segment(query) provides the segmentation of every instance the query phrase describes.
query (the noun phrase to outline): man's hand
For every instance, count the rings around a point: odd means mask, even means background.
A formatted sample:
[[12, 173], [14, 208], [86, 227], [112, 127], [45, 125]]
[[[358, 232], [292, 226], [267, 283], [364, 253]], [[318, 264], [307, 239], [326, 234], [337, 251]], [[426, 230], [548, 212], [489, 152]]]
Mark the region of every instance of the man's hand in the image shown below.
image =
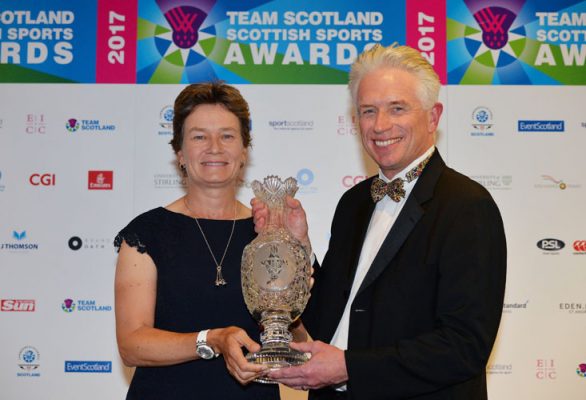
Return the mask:
[[[285, 205], [285, 221], [286, 226], [296, 239], [298, 239], [311, 255], [311, 246], [308, 234], [308, 227], [306, 215], [300, 201], [287, 195]], [[267, 205], [257, 198], [253, 198], [251, 202], [253, 218], [255, 225], [255, 230], [258, 234], [265, 228], [269, 220], [269, 210]]]
[[320, 341], [306, 343], [291, 343], [291, 348], [311, 354], [311, 359], [303, 365], [275, 370], [268, 373], [268, 377], [293, 388], [301, 390], [314, 389], [318, 389], [327, 386], [336, 385], [347, 381], [348, 377], [343, 350]]

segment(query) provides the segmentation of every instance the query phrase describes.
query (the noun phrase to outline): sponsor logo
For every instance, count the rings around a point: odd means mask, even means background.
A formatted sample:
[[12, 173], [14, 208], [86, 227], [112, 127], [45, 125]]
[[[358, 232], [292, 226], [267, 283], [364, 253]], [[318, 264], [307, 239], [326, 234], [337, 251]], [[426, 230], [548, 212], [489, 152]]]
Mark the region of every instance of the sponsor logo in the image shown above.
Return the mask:
[[298, 171], [296, 176], [297, 182], [299, 186], [299, 194], [312, 194], [318, 192], [317, 187], [313, 186], [312, 184], [315, 178], [313, 171], [307, 168], [303, 168]]
[[512, 364], [498, 364], [494, 363], [496, 364], [491, 364], [487, 365], [486, 372], [491, 375], [509, 375], [513, 373], [513, 368]]
[[29, 178], [29, 183], [34, 186], [55, 186], [56, 184], [56, 175], [51, 173], [42, 173], [44, 174], [37, 173], [33, 173]]
[[73, 299], [68, 298], [63, 301], [61, 305], [62, 310], [67, 313], [72, 313], [77, 310], [79, 312], [107, 312], [112, 311], [112, 306], [108, 305], [101, 305], [96, 302], [96, 300], [87, 299], [83, 299], [77, 300], [77, 304]]
[[540, 380], [553, 380], [557, 379], [557, 374], [553, 359], [536, 359], [536, 378]]
[[78, 236], [72, 236], [68, 241], [68, 245], [71, 250], [76, 251], [81, 249], [88, 250], [92, 250], [96, 249], [98, 250], [105, 249], [110, 243], [110, 239], [104, 238], [82, 238]]
[[88, 190], [113, 190], [113, 171], [88, 171]]
[[0, 302], [0, 311], [11, 312], [35, 312], [35, 304], [36, 306], [35, 300], [8, 299], [2, 299]]
[[552, 121], [544, 120], [518, 120], [518, 132], [565, 132], [565, 125], [564, 121], [550, 120]]
[[18, 366], [23, 372], [18, 372], [17, 375], [19, 377], [39, 377], [40, 373], [36, 371], [40, 366], [40, 354], [36, 348], [32, 346], [24, 346], [20, 351], [18, 357]]
[[45, 118], [44, 114], [26, 114], [25, 130], [26, 134], [46, 134], [46, 125]]
[[559, 303], [559, 309], [570, 314], [586, 314], [586, 303], [565, 302], [567, 303]]
[[579, 254], [583, 255], [586, 254], [586, 240], [575, 240], [572, 245], [574, 250], [574, 254]]
[[173, 124], [174, 110], [172, 105], [167, 105], [161, 109], [159, 116], [159, 126], [163, 129], [158, 132], [159, 135], [173, 135]]
[[565, 190], [569, 188], [573, 189], [582, 187], [580, 184], [567, 183], [560, 179], [557, 179], [549, 175], [541, 175], [542, 180], [547, 183], [535, 184], [534, 186], [535, 188], [544, 189], [556, 189]]
[[39, 244], [35, 243], [31, 243], [27, 242], [28, 239], [26, 230], [21, 231], [13, 230], [12, 235], [13, 242], [8, 242], [0, 243], [0, 250], [5, 250], [13, 252], [26, 252], [30, 250], [39, 250]]
[[268, 121], [268, 125], [275, 131], [295, 133], [313, 131], [314, 125], [314, 120], [272, 120]]
[[2, 130], [4, 125], [4, 121], [1, 117], [0, 119], [0, 130]]
[[580, 376], [586, 378], [586, 363], [580, 363], [576, 369], [576, 373]]
[[525, 301], [527, 302], [521, 303], [504, 303], [503, 306], [503, 313], [512, 313], [517, 311], [518, 310], [523, 310], [527, 309], [528, 304], [529, 300]]
[[559, 254], [559, 251], [565, 247], [565, 243], [559, 239], [551, 238], [545, 238], [547, 239], [542, 239], [537, 242], [537, 247], [547, 253], [543, 254]]
[[495, 136], [494, 132], [490, 130], [494, 126], [493, 119], [493, 115], [491, 110], [488, 107], [480, 106], [473, 110], [472, 115], [472, 126], [474, 130], [471, 132], [471, 136]]
[[477, 175], [475, 176], [470, 176], [470, 178], [476, 181], [489, 190], [512, 190], [512, 183], [513, 179], [511, 175]]
[[69, 373], [112, 373], [112, 361], [65, 361], [64, 372]]
[[79, 132], [77, 131], [86, 132], [112, 132], [116, 130], [116, 126], [113, 124], [103, 123], [102, 121], [94, 119], [81, 119], [71, 118], [66, 121], [65, 126], [66, 130], [72, 133]]
[[186, 178], [183, 177], [177, 174], [172, 174], [166, 173], [168, 174], [154, 174], [153, 179], [154, 187], [157, 189], [182, 188], [186, 187]]
[[354, 176], [350, 175], [343, 176], [341, 182], [343, 187], [348, 188], [350, 188], [364, 180], [368, 178], [368, 176], [362, 175], [358, 175]]
[[2, 177], [3, 175], [1, 170], [0, 173], [0, 192], [3, 192], [5, 189], [5, 185], [2, 184]]
[[337, 118], [337, 126], [336, 131], [339, 136], [355, 136], [359, 134], [358, 125], [355, 116], [339, 115]]

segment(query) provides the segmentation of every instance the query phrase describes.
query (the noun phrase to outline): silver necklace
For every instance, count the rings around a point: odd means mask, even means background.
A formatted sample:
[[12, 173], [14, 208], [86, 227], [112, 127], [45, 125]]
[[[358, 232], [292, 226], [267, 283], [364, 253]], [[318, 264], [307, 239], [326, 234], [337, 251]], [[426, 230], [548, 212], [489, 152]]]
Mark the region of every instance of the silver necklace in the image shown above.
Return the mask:
[[216, 266], [216, 275], [215, 286], [223, 286], [227, 284], [225, 280], [222, 275], [222, 265], [232, 238], [234, 232], [236, 217], [236, 207], [237, 203], [235, 201], [234, 210], [234, 217], [230, 235], [219, 264], [213, 252], [205, 234], [199, 223], [198, 218], [194, 216], [195, 214], [189, 207], [185, 196], [184, 198], [184, 203], [186, 207], [193, 216], [197, 225], [206, 244]]

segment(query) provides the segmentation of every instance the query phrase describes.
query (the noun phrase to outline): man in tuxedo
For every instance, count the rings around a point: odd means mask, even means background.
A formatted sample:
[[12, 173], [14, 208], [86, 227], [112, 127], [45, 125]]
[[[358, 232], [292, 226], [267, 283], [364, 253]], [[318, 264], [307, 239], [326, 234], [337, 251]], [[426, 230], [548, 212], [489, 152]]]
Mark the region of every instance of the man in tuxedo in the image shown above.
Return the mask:
[[[269, 376], [291, 387], [310, 390], [310, 399], [372, 399], [479, 400], [487, 398], [485, 367], [496, 337], [502, 311], [506, 273], [506, 244], [502, 220], [498, 208], [488, 192], [479, 184], [446, 166], [435, 146], [435, 133], [444, 107], [438, 101], [440, 82], [431, 65], [414, 49], [404, 46], [377, 46], [359, 55], [351, 70], [349, 87], [357, 113], [363, 147], [379, 167], [379, 173], [348, 190], [339, 201], [332, 224], [330, 244], [321, 267], [316, 268], [312, 296], [302, 319], [314, 342], [294, 343], [292, 347], [311, 354], [311, 360], [304, 365], [270, 372]], [[289, 227], [299, 239], [308, 242], [304, 210], [296, 200], [289, 199]], [[261, 206], [253, 204], [257, 223], [263, 224]]]

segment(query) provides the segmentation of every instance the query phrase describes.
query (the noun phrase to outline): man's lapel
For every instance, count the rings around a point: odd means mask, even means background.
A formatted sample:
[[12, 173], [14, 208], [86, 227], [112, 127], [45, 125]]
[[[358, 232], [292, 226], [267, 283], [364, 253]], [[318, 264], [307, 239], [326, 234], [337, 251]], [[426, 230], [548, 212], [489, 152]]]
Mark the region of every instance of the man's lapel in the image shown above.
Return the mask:
[[383, 242], [370, 268], [365, 277], [357, 294], [357, 296], [377, 279], [384, 270], [388, 267], [398, 251], [409, 236], [413, 229], [424, 214], [424, 210], [421, 205], [432, 198], [434, 188], [445, 165], [437, 149], [418, 180], [412, 192], [396, 220], [391, 230]]

